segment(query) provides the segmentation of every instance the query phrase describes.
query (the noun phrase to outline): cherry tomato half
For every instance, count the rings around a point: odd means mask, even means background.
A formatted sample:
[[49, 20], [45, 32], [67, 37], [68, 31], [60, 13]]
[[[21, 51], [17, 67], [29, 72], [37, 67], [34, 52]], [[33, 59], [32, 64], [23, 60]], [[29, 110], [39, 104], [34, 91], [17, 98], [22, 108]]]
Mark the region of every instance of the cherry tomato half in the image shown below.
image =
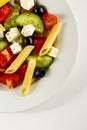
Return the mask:
[[46, 13], [42, 16], [42, 19], [44, 23], [46, 29], [49, 30], [57, 23], [58, 23], [58, 20], [56, 16], [52, 14]]

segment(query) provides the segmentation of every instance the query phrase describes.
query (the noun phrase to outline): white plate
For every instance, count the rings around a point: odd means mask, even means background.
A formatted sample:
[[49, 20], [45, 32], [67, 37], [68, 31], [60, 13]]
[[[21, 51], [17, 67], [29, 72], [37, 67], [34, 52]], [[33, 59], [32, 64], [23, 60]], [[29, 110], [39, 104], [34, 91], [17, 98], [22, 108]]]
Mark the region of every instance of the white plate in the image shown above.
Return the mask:
[[60, 50], [60, 53], [58, 57], [54, 63], [53, 63], [45, 77], [36, 83], [31, 86], [32, 88], [30, 93], [28, 96], [22, 97], [20, 94], [20, 87], [14, 90], [9, 90], [5, 89], [1, 84], [0, 93], [0, 112], [12, 112], [21, 111], [33, 108], [41, 104], [49, 98], [53, 96], [56, 92], [61, 90], [62, 88], [63, 90], [64, 85], [70, 74], [73, 68], [74, 63], [75, 65], [75, 60], [77, 55], [78, 45], [78, 34], [76, 25], [74, 17], [71, 10], [69, 6], [65, 0], [44, 0], [42, 1], [40, 0], [41, 3], [47, 6], [49, 12], [55, 14], [59, 16], [59, 20], [63, 22], [64, 24], [62, 33], [61, 38], [59, 41], [59, 45], [57, 44]]

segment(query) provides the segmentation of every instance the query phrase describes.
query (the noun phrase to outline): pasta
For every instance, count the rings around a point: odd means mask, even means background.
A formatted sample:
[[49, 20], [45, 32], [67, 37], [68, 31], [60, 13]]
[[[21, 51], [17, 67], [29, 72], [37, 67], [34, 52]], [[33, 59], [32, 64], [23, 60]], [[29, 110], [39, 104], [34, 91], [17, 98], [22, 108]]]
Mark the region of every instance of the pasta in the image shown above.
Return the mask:
[[63, 23], [57, 23], [59, 24], [55, 24], [51, 30], [45, 42], [40, 51], [39, 55], [41, 56], [47, 54], [54, 42], [54, 41], [58, 35], [60, 31], [62, 24]]
[[34, 72], [36, 65], [36, 61], [34, 60], [29, 60], [27, 70], [25, 74], [25, 76], [23, 82], [21, 91], [21, 95], [24, 96], [28, 94], [31, 83]]
[[5, 4], [11, 0], [0, 0], [0, 7], [4, 5]]
[[25, 60], [27, 57], [31, 52], [34, 48], [34, 46], [26, 46], [20, 53], [10, 66], [9, 66], [5, 72], [6, 73], [10, 73], [8, 74], [13, 73], [21, 66], [21, 65]]

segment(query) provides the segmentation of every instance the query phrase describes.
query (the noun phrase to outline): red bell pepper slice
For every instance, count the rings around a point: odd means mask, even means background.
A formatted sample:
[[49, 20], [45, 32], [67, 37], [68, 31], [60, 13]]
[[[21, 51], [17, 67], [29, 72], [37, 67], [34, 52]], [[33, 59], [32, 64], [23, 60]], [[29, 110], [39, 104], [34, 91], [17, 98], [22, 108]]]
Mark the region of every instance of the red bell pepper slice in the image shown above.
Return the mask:
[[5, 20], [9, 15], [11, 11], [11, 8], [7, 5], [5, 5], [1, 7], [0, 10], [0, 23], [3, 23]]
[[2, 73], [4, 74], [0, 74], [0, 81], [2, 84], [6, 84], [10, 90], [11, 89], [12, 89], [19, 85], [20, 81], [20, 75], [18, 74], [6, 74]]

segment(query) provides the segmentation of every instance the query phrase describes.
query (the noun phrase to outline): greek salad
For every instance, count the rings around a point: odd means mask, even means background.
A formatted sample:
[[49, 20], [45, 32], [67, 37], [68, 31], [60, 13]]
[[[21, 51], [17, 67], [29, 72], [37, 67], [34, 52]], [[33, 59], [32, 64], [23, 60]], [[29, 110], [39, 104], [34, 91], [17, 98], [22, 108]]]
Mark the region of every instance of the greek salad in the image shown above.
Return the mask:
[[[54, 14], [49, 13], [46, 7], [35, 0], [4, 0], [0, 1], [0, 83], [4, 84], [10, 89], [14, 88], [18, 86], [23, 83], [24, 77], [25, 77], [28, 66], [28, 62], [31, 60], [35, 60], [36, 63], [35, 68], [33, 74], [33, 78], [35, 79], [39, 79], [45, 76], [46, 73], [49, 68], [57, 56], [59, 50], [56, 48], [55, 48], [54, 44], [53, 44], [56, 38], [57, 37], [53, 38], [53, 42], [50, 47], [49, 50], [46, 54], [42, 55], [40, 55], [40, 52], [44, 44], [48, 38], [48, 37], [52, 39], [54, 32], [51, 32], [52, 28], [57, 24], [59, 24], [58, 17]], [[26, 46], [33, 46], [34, 48], [28, 56], [24, 61], [19, 67], [16, 72], [12, 73], [6, 73], [7, 68], [10, 66], [17, 57], [23, 50]], [[48, 46], [49, 47], [50, 42], [49, 44], [48, 42], [46, 46]], [[49, 34], [52, 33], [52, 36]]]

